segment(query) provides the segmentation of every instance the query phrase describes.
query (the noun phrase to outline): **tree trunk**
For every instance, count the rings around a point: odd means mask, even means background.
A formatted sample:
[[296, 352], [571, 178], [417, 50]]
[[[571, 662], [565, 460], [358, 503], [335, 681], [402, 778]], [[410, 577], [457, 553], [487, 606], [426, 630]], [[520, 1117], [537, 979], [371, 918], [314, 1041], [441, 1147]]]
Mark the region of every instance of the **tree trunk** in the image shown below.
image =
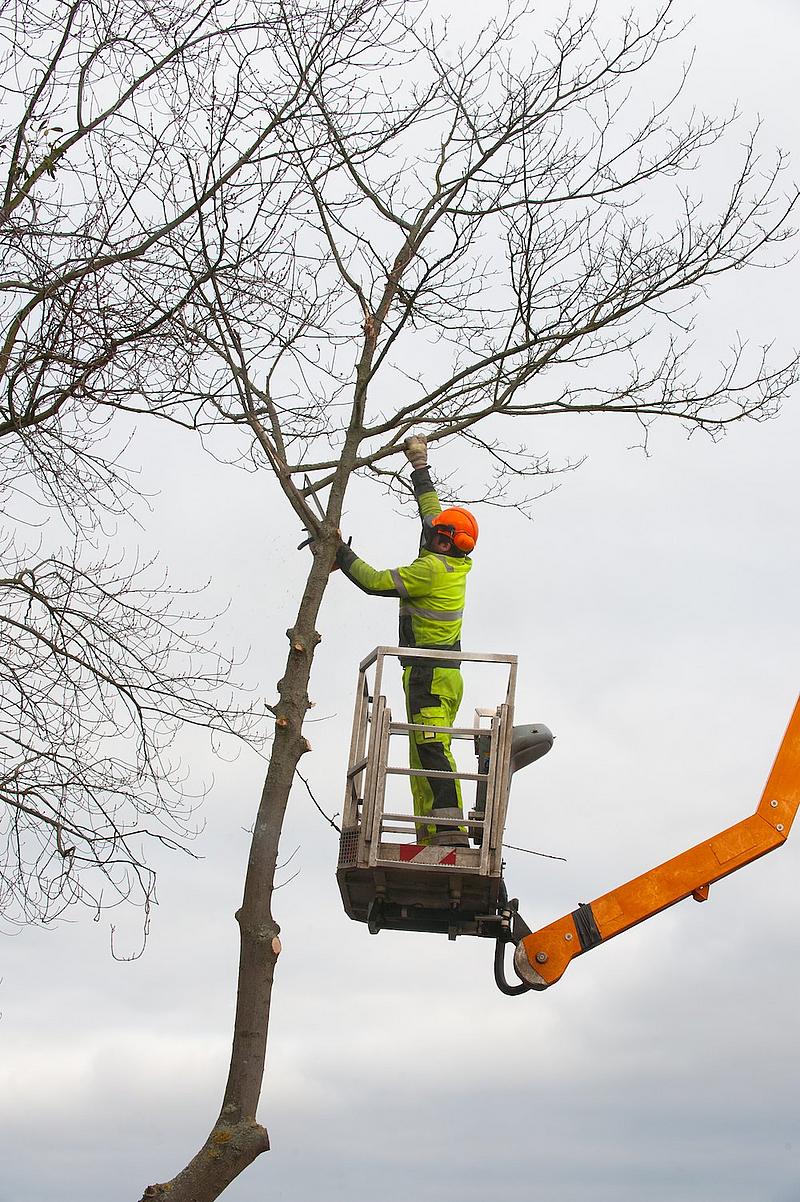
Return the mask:
[[280, 950], [279, 927], [272, 915], [271, 902], [282, 827], [297, 764], [309, 747], [301, 729], [309, 705], [308, 686], [315, 649], [321, 638], [315, 627], [339, 539], [336, 532], [347, 482], [355, 456], [356, 438], [350, 435], [329, 500], [329, 516], [316, 543], [314, 558], [294, 625], [286, 632], [290, 644], [284, 675], [278, 685], [279, 700], [276, 706], [275, 739], [253, 832], [242, 904], [236, 915], [240, 930], [240, 952], [237, 1001], [230, 1066], [221, 1111], [203, 1146], [185, 1168], [169, 1182], [148, 1186], [140, 1202], [167, 1199], [171, 1202], [213, 1202], [242, 1171], [270, 1146], [268, 1132], [255, 1119], [266, 1062], [266, 1048], [274, 973]]

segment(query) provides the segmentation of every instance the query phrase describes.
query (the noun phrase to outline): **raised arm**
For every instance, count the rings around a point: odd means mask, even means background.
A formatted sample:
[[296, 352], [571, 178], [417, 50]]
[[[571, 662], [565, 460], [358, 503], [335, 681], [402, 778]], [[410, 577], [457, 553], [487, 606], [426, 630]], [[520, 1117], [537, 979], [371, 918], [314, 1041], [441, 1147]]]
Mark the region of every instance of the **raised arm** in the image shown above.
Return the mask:
[[[336, 553], [336, 564], [351, 581], [363, 591], [372, 595], [401, 598], [424, 595], [429, 589], [431, 581], [431, 565], [429, 559], [420, 555], [411, 565], [390, 569], [375, 569], [358, 556], [349, 545], [341, 543]], [[411, 479], [421, 519], [433, 517], [442, 512], [442, 507], [430, 477], [427, 461], [427, 443], [424, 436], [416, 435], [405, 439], [404, 450], [412, 469]]]
[[421, 519], [427, 516], [435, 516], [443, 510], [430, 477], [427, 456], [427, 443], [425, 437], [421, 435], [415, 435], [405, 439], [404, 450], [407, 458], [413, 469], [411, 479]]

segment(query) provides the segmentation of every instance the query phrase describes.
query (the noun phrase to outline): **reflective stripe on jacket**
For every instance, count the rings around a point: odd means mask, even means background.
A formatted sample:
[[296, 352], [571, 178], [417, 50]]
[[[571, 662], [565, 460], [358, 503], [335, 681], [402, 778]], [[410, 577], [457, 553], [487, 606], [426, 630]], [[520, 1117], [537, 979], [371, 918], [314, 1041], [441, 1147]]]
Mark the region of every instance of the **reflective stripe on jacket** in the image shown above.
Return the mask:
[[[341, 546], [337, 554], [337, 563], [342, 570], [359, 588], [370, 594], [400, 599], [399, 646], [459, 650], [466, 590], [466, 580], [473, 563], [467, 556], [440, 555], [421, 547], [418, 557], [406, 566], [390, 569], [377, 570], [358, 557], [349, 547]], [[441, 513], [441, 506], [426, 467], [413, 472], [411, 477], [421, 518]]]

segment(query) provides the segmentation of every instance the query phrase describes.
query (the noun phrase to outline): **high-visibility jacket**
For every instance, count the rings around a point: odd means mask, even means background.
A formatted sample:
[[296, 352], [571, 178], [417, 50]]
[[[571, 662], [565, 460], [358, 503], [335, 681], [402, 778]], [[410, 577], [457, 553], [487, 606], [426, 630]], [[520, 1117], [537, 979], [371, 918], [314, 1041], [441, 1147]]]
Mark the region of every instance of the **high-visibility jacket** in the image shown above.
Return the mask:
[[[341, 545], [337, 553], [337, 562], [343, 573], [367, 594], [400, 598], [399, 646], [430, 649], [459, 650], [468, 572], [472, 566], [471, 558], [464, 555], [445, 555], [433, 552], [421, 545], [419, 556], [411, 563], [398, 568], [378, 570], [366, 563], [349, 547]], [[421, 518], [438, 515], [442, 508], [426, 467], [414, 471], [411, 477]]]

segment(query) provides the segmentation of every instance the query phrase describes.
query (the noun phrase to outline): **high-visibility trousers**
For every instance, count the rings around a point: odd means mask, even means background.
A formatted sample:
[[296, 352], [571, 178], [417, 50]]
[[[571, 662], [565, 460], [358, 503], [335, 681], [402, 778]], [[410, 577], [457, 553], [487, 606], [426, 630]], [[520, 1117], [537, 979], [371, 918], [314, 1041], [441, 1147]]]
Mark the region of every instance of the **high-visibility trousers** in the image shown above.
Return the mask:
[[[463, 677], [458, 667], [434, 667], [426, 662], [404, 667], [403, 680], [408, 722], [436, 727], [454, 727], [463, 694]], [[437, 810], [457, 810], [459, 815], [463, 813], [460, 780], [436, 777], [412, 776], [410, 780], [415, 815], [426, 816]], [[457, 767], [451, 752], [451, 738], [450, 733], [433, 731], [409, 731], [409, 756], [411, 768], [439, 771], [456, 771]], [[438, 829], [434, 824], [417, 824], [417, 841], [426, 844]], [[453, 826], [439, 830], [467, 830]]]

